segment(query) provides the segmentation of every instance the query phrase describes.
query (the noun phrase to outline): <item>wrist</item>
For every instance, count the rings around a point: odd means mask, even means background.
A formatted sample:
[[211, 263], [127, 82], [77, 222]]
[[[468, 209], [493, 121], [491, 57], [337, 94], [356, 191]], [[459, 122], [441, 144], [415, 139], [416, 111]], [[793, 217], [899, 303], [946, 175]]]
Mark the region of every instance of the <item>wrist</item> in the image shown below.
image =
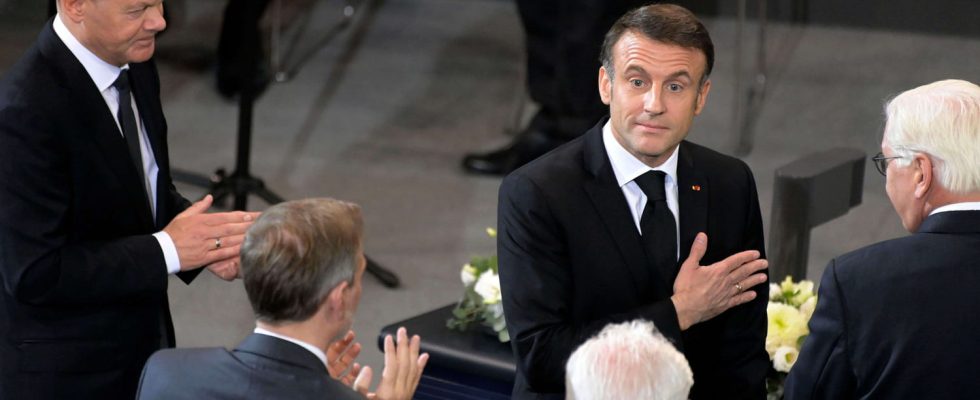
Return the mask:
[[691, 310], [687, 306], [686, 302], [681, 295], [675, 294], [670, 299], [674, 306], [677, 317], [679, 327], [681, 331], [685, 331], [696, 322]]

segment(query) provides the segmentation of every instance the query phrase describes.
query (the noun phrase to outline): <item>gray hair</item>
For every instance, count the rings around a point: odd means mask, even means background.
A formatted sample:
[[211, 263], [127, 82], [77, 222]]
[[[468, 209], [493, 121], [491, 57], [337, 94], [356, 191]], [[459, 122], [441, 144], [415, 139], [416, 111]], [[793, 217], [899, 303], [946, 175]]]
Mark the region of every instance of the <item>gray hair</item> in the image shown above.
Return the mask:
[[963, 80], [942, 80], [903, 92], [885, 105], [886, 123], [884, 135], [889, 145], [901, 159], [894, 160], [904, 166], [910, 164], [913, 153], [924, 153], [930, 155], [939, 171], [938, 180], [942, 187], [954, 193], [963, 194], [980, 192], [980, 86]]
[[317, 198], [280, 203], [264, 211], [248, 230], [241, 248], [241, 269], [245, 288], [257, 320], [271, 323], [292, 321], [297, 322], [309, 319], [332, 289], [344, 281], [352, 283], [361, 250], [362, 221], [360, 207], [355, 204], [327, 198]]
[[585, 400], [626, 399], [675, 400], [686, 399], [693, 384], [693, 375], [686, 359], [656, 328], [652, 322], [636, 320], [634, 321], [608, 325], [596, 336], [583, 343], [571, 356], [566, 365], [566, 390], [568, 399]]

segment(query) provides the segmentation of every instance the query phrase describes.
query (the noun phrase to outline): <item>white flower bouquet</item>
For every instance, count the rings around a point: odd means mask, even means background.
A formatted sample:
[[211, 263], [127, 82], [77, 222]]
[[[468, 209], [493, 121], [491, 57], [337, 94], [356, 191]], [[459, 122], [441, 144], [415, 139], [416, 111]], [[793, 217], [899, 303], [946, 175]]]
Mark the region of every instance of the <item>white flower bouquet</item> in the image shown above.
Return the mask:
[[[501, 298], [500, 282], [498, 273], [497, 256], [493, 255], [487, 257], [476, 257], [462, 267], [460, 274], [464, 289], [463, 297], [459, 301], [453, 311], [453, 315], [447, 322], [447, 328], [463, 331], [467, 330], [474, 323], [482, 324], [490, 329], [500, 342], [506, 342], [510, 340], [506, 325]], [[496, 231], [492, 228], [487, 228], [487, 234], [492, 238], [496, 238]]]
[[768, 321], [768, 327], [765, 346], [771, 360], [773, 369], [767, 381], [768, 399], [775, 400], [782, 398], [784, 380], [795, 363], [803, 342], [809, 333], [808, 324], [816, 306], [817, 298], [814, 292], [814, 285], [812, 281], [804, 280], [795, 283], [791, 277], [786, 277], [784, 281], [779, 284], [770, 284], [769, 300], [767, 309]]

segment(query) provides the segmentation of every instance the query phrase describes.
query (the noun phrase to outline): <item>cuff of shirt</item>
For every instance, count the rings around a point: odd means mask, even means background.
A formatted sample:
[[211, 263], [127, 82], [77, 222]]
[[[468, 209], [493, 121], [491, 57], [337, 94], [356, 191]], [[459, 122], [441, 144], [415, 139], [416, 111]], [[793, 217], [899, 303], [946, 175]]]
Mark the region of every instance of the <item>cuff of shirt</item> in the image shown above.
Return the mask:
[[157, 240], [163, 252], [167, 268], [168, 274], [174, 274], [180, 271], [180, 265], [178, 253], [171, 237], [165, 231], [161, 231], [154, 234], [153, 235]]

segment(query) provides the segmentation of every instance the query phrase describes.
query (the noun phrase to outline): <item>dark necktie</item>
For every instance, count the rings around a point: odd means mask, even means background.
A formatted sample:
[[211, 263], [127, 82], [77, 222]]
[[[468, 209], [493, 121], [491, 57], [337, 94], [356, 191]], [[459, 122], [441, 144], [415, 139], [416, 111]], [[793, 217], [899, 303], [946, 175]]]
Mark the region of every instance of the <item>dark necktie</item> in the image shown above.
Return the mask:
[[141, 183], [140, 187], [146, 192], [145, 177], [140, 147], [139, 134], [138, 128], [134, 112], [132, 107], [130, 83], [129, 82], [129, 71], [127, 69], [122, 71], [113, 85], [117, 90], [119, 103], [118, 112], [119, 122], [123, 132], [131, 158], [134, 163]]
[[139, 141], [139, 132], [134, 112], [131, 103], [131, 91], [128, 76], [128, 70], [123, 70], [113, 85], [117, 89], [119, 102], [118, 113], [119, 122], [129, 150], [130, 155], [137, 169], [141, 182], [145, 179]]
[[634, 180], [648, 198], [640, 219], [640, 225], [644, 247], [649, 261], [656, 268], [660, 268], [673, 274], [677, 258], [676, 225], [674, 217], [666, 203], [665, 184], [665, 173], [661, 171], [648, 171]]

